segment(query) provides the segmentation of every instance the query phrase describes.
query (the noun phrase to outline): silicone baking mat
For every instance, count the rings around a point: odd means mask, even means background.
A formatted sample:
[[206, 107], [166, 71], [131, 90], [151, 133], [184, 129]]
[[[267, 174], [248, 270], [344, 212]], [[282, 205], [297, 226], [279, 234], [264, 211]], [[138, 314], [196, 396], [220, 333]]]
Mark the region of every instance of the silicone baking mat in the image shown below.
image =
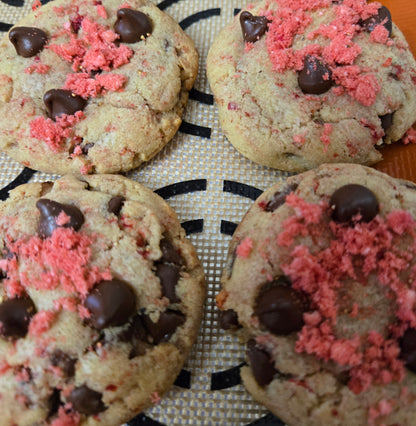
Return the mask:
[[[173, 387], [155, 407], [131, 420], [128, 425], [284, 425], [280, 421], [252, 400], [240, 383], [239, 369], [244, 361], [244, 349], [235, 338], [219, 329], [214, 297], [220, 289], [220, 277], [232, 233], [246, 211], [261, 192], [275, 182], [286, 178], [288, 174], [257, 165], [241, 156], [224, 137], [219, 126], [217, 112], [205, 73], [206, 59], [209, 47], [219, 31], [247, 2], [240, 0], [164, 0], [156, 4], [176, 19], [195, 42], [200, 55], [200, 69], [180, 131], [166, 148], [151, 161], [127, 175], [159, 193], [176, 211], [189, 237], [196, 247], [205, 271], [208, 287], [204, 318], [198, 339], [188, 361]], [[5, 199], [10, 189], [21, 183], [32, 181], [55, 180], [57, 176], [33, 171], [0, 154], [0, 199]], [[393, 19], [403, 31], [416, 54], [416, 0], [383, 0], [384, 4], [391, 10]], [[416, 145], [392, 150], [378, 168], [397, 176], [416, 179]], [[31, 9], [31, 1], [19, 0], [0, 0], [0, 31], [5, 32]]]

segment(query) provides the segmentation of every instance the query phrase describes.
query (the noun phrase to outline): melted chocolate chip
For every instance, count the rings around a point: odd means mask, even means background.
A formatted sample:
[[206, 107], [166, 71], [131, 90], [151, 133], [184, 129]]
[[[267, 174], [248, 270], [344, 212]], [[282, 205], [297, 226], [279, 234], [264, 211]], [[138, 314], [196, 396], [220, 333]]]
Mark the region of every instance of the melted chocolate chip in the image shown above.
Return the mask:
[[257, 346], [255, 340], [249, 340], [247, 347], [247, 354], [249, 361], [250, 366], [254, 376], [257, 382], [260, 386], [265, 386], [269, 384], [273, 379], [275, 374], [279, 373], [275, 368], [272, 360], [270, 356], [266, 351]]
[[243, 11], [240, 15], [240, 24], [242, 29], [243, 37], [244, 41], [253, 43], [260, 39], [262, 35], [264, 35], [268, 28], [268, 19], [264, 16], [255, 16], [247, 11]]
[[134, 43], [143, 40], [152, 33], [152, 24], [150, 18], [145, 14], [136, 10], [126, 8], [122, 8], [117, 11], [117, 19], [114, 28], [115, 32], [119, 34], [121, 42], [128, 43]]
[[[46, 238], [51, 236], [54, 230], [60, 227], [71, 228], [78, 232], [84, 222], [84, 217], [81, 211], [76, 207], [71, 205], [59, 203], [49, 199], [44, 198], [37, 201], [36, 206], [40, 213], [40, 221], [38, 227], [38, 232], [41, 238]], [[58, 217], [62, 212], [69, 217], [69, 222], [58, 225], [56, 221]]]
[[97, 329], [102, 329], [113, 326], [119, 326], [127, 323], [129, 319], [136, 311], [136, 296], [130, 285], [122, 281], [116, 280], [110, 281], [103, 281], [96, 285], [87, 297], [84, 303], [85, 307], [90, 311], [91, 315], [88, 321], [91, 326]]
[[179, 326], [180, 326], [185, 322], [186, 318], [182, 313], [171, 310], [169, 310], [160, 313], [159, 319], [156, 323], [151, 320], [149, 316], [145, 315], [143, 317], [144, 324], [148, 332], [153, 340], [153, 344], [157, 344], [163, 341], [164, 342], [169, 340]]
[[225, 330], [235, 330], [241, 328], [241, 324], [238, 321], [238, 317], [237, 313], [233, 310], [229, 309], [224, 311], [220, 311], [219, 318], [219, 323], [221, 328]]
[[291, 183], [283, 188], [281, 191], [276, 192], [268, 202], [265, 208], [265, 211], [270, 212], [272, 212], [285, 203], [287, 195], [288, 195], [292, 192], [293, 192], [297, 189], [298, 185], [297, 183]]
[[255, 312], [259, 319], [261, 324], [268, 330], [274, 334], [279, 335], [287, 335], [293, 332], [299, 331], [303, 325], [303, 315], [305, 308], [303, 301], [297, 292], [292, 288], [285, 285], [281, 285], [281, 281], [276, 281], [265, 285], [260, 291], [256, 299]]
[[413, 372], [416, 373], [416, 329], [410, 328], [404, 334], [400, 341], [400, 349], [401, 347], [400, 357], [405, 363], [406, 367]]
[[166, 239], [162, 239], [160, 242], [160, 248], [162, 252], [162, 256], [159, 260], [159, 262], [170, 263], [178, 266], [178, 267], [182, 266], [183, 262], [181, 257], [178, 251], [175, 249], [170, 241]]
[[48, 419], [55, 415], [58, 411], [61, 404], [60, 397], [60, 392], [61, 391], [56, 388], [54, 388], [51, 394], [48, 399], [49, 412], [48, 413]]
[[69, 402], [71, 403], [74, 410], [82, 414], [88, 415], [92, 415], [97, 414], [107, 409], [102, 400], [102, 394], [91, 389], [85, 385], [83, 386], [77, 387], [72, 391], [68, 398]]
[[37, 311], [33, 302], [30, 298], [24, 297], [22, 298], [9, 299], [4, 301], [0, 304], [0, 337], [10, 340], [15, 340], [24, 337], [28, 331], [30, 320]]
[[170, 302], [175, 303], [180, 302], [180, 300], [176, 293], [175, 289], [178, 282], [180, 276], [180, 272], [179, 268], [175, 265], [164, 263], [160, 263], [156, 265], [156, 276], [160, 279], [162, 290], [162, 295], [168, 298]]
[[393, 117], [394, 113], [389, 113], [381, 116], [379, 116], [381, 123], [381, 125], [385, 133], [391, 126], [393, 121]]
[[350, 222], [357, 214], [361, 215], [360, 221], [369, 222], [379, 213], [379, 203], [374, 193], [364, 186], [356, 184], [348, 184], [336, 190], [330, 198], [330, 206], [332, 210], [332, 219], [338, 222]]
[[66, 377], [70, 377], [74, 376], [75, 372], [75, 365], [77, 360], [71, 357], [63, 351], [56, 349], [50, 356], [51, 365], [59, 367]]
[[377, 25], [382, 25], [386, 28], [389, 33], [390, 38], [392, 31], [392, 19], [391, 14], [388, 8], [382, 5], [378, 10], [376, 15], [374, 15], [365, 20], [361, 21], [360, 24], [366, 31], [371, 32], [375, 29]]
[[26, 58], [35, 56], [37, 54], [42, 50], [48, 39], [46, 33], [42, 30], [38, 28], [30, 27], [13, 27], [9, 33], [9, 39], [14, 46], [18, 55]]
[[43, 100], [46, 107], [48, 111], [50, 117], [55, 120], [57, 116], [64, 114], [71, 115], [75, 114], [77, 111], [81, 111], [85, 108], [87, 101], [80, 96], [75, 94], [69, 90], [59, 89], [51, 89], [44, 94]]
[[118, 216], [125, 201], [126, 200], [125, 197], [120, 196], [116, 196], [112, 198], [111, 198], [109, 202], [108, 203], [108, 211]]
[[307, 55], [304, 60], [304, 67], [298, 74], [298, 83], [303, 93], [310, 94], [321, 94], [326, 92], [332, 87], [332, 72], [328, 66], [315, 56]]

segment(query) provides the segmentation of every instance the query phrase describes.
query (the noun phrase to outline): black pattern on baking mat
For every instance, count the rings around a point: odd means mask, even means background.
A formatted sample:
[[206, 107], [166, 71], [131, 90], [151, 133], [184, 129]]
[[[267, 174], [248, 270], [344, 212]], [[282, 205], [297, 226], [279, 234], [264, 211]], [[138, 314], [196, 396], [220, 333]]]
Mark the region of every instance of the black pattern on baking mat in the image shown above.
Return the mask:
[[1, 189], [0, 190], [0, 200], [4, 201], [4, 200], [8, 198], [9, 194], [9, 191], [13, 189], [22, 184], [24, 184], [28, 182], [35, 172], [35, 171], [29, 168], [25, 167], [21, 173], [11, 182]]
[[172, 197], [177, 195], [189, 193], [197, 191], [206, 191], [207, 187], [207, 179], [196, 179], [195, 180], [183, 181], [172, 184], [155, 190], [154, 192], [166, 200]]
[[238, 182], [228, 180], [224, 180], [223, 185], [223, 191], [248, 198], [254, 201], [261, 195], [263, 191], [253, 186]]

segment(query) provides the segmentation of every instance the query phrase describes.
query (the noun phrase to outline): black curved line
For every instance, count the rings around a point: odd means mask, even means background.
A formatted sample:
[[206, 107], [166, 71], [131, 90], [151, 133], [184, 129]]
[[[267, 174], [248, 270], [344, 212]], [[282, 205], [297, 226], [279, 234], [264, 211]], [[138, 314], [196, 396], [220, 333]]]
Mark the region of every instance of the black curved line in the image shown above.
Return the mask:
[[209, 139], [211, 138], [211, 129], [206, 127], [200, 126], [183, 121], [179, 129], [181, 132], [192, 135], [197, 136], [203, 137]]
[[21, 173], [11, 182], [0, 190], [0, 200], [4, 201], [5, 200], [7, 199], [9, 195], [9, 191], [15, 188], [20, 185], [28, 182], [35, 172], [35, 170], [30, 169], [26, 167], [25, 167]]
[[222, 13], [220, 8], [212, 8], [214, 9], [209, 9], [201, 11], [187, 17], [181, 21], [179, 23], [180, 27], [184, 30], [193, 24], [203, 19], [205, 19], [209, 18], [213, 16], [218, 16]]
[[157, 6], [160, 10], [164, 10], [175, 3], [179, 2], [181, 0], [164, 0], [157, 5]]
[[214, 99], [213, 95], [202, 92], [194, 88], [192, 88], [189, 93], [189, 97], [190, 99], [195, 100], [207, 105], [213, 105], [214, 103]]
[[239, 385], [241, 382], [240, 370], [242, 366], [246, 365], [245, 362], [239, 365], [223, 371], [217, 372], [211, 374], [211, 381], [210, 390], [213, 391], [225, 389]]
[[24, 4], [24, 0], [1, 0], [1, 2], [6, 4], [10, 6], [18, 7], [22, 7]]
[[149, 426], [167, 426], [164, 424], [159, 422], [152, 419], [144, 414], [140, 414], [127, 423], [128, 426], [138, 426], [142, 425]]
[[234, 234], [236, 227], [237, 229], [238, 224], [225, 220], [221, 220], [220, 231], [223, 234], [231, 236]]
[[174, 384], [175, 385], [182, 388], [186, 389], [190, 389], [191, 387], [191, 372], [184, 369], [182, 369], [175, 381]]
[[11, 27], [12, 29], [13, 24], [6, 23], [4, 22], [0, 22], [0, 31], [5, 32], [9, 31], [10, 29]]
[[186, 233], [186, 235], [194, 234], [195, 233], [199, 233], [203, 232], [204, 222], [203, 224], [203, 219], [195, 219], [197, 220], [193, 220], [182, 222], [181, 225], [184, 229]]
[[285, 423], [271, 413], [270, 413], [265, 416], [253, 422], [246, 425], [247, 426], [285, 426]]
[[234, 12], [234, 16], [238, 14], [242, 9], [240, 8], [234, 8], [233, 14]]
[[223, 192], [228, 192], [233, 194], [242, 196], [250, 199], [255, 200], [261, 195], [263, 191], [255, 187], [245, 184], [233, 181], [224, 180], [223, 187]]
[[160, 196], [165, 200], [177, 195], [184, 194], [197, 191], [205, 191], [207, 188], [207, 179], [195, 179], [197, 180], [192, 180], [179, 182], [157, 189], [154, 192]]

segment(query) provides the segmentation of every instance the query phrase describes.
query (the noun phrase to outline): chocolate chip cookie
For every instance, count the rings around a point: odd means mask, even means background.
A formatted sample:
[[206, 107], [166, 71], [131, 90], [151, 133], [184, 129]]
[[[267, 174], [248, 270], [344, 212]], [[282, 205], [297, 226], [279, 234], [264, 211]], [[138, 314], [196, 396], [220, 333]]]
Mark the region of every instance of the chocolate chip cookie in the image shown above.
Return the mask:
[[119, 425], [159, 400], [178, 375], [196, 337], [201, 320], [205, 293], [204, 275], [194, 248], [186, 238], [174, 212], [159, 196], [136, 182], [117, 175], [90, 175], [79, 180], [71, 176], [66, 176], [54, 182], [25, 184], [12, 191], [8, 200], [0, 204], [1, 281], [0, 286], [0, 405], [2, 425], [47, 425], [58, 426], [97, 425], [110, 426]]
[[198, 55], [193, 42], [172, 18], [161, 11], [149, 0], [111, 0], [104, 2], [93, 0], [57, 0], [35, 10], [10, 30], [0, 43], [0, 149], [16, 160], [33, 169], [60, 174], [70, 173], [78, 174], [126, 172], [149, 160], [171, 140], [180, 126], [189, 91], [196, 79], [198, 67]]
[[393, 22], [387, 8], [376, 2], [368, 3], [364, 0], [335, 1], [329, 0], [264, 0], [243, 10], [218, 36], [210, 49], [207, 60], [208, 78], [218, 106], [220, 124], [225, 135], [240, 153], [259, 164], [288, 171], [302, 172], [324, 163], [342, 162], [364, 164], [372, 164], [383, 158], [377, 146], [399, 141], [416, 120], [416, 64], [403, 35]]
[[247, 365], [241, 369], [242, 380], [253, 397], [290, 425], [413, 425], [416, 406], [416, 310], [415, 302], [416, 268], [416, 184], [399, 180], [361, 165], [340, 164], [321, 166], [315, 170], [294, 176], [268, 189], [257, 199], [235, 231], [231, 242], [227, 263], [222, 276], [222, 289], [217, 298], [223, 328], [236, 330], [247, 343]]

